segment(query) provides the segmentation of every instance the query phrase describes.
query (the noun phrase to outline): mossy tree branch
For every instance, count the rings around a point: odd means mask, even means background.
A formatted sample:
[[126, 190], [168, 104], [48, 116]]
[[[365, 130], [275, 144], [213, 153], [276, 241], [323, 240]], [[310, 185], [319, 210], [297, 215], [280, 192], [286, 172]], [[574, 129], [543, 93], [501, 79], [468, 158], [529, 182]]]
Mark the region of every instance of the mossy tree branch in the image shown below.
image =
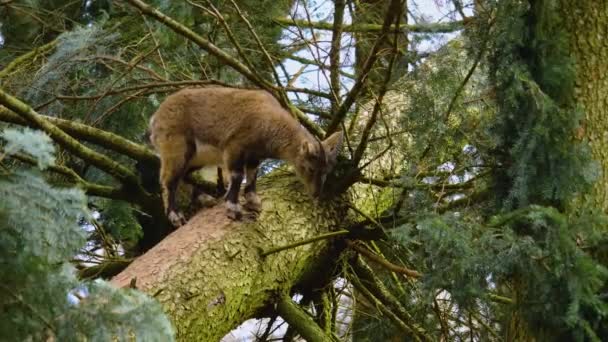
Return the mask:
[[34, 111], [30, 106], [0, 89], [0, 103], [8, 108], [29, 122], [34, 126], [44, 131], [55, 141], [67, 150], [91, 164], [118, 179], [123, 185], [127, 185], [136, 190], [144, 192], [140, 185], [138, 176], [132, 171], [108, 157], [93, 150], [82, 144], [55, 125]]
[[[119, 135], [69, 120], [62, 119], [50, 116], [38, 115], [41, 119], [49, 122], [73, 137], [77, 139], [95, 144], [106, 149], [114, 151], [125, 155], [136, 160], [150, 162], [154, 164], [159, 164], [158, 158], [154, 152], [148, 148], [133, 142]], [[0, 108], [0, 121], [31, 127], [39, 127], [35, 122], [29, 121], [5, 108]]]
[[312, 317], [305, 312], [293, 302], [289, 296], [283, 294], [277, 302], [277, 313], [295, 329], [306, 341], [313, 342], [333, 342], [331, 338], [325, 334], [323, 330], [319, 327]]
[[[131, 197], [125, 193], [122, 189], [118, 188], [89, 182], [83, 179], [73, 170], [67, 167], [59, 165], [53, 165], [48, 167], [49, 171], [69, 177], [75, 185], [83, 190], [87, 195], [122, 200], [127, 200]], [[33, 158], [22, 154], [13, 154], [11, 157], [24, 163], [32, 165], [37, 165], [37, 161]]]

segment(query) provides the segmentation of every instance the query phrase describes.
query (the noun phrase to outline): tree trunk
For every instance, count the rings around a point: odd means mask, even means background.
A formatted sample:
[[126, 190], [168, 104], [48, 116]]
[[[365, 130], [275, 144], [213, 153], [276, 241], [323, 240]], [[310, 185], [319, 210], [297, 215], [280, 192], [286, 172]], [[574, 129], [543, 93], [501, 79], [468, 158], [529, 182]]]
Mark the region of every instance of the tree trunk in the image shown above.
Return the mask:
[[163, 306], [176, 328], [178, 340], [199, 341], [218, 341], [231, 330], [247, 319], [268, 315], [268, 309], [285, 294], [289, 294], [300, 285], [307, 290], [327, 282], [332, 268], [326, 266], [336, 259], [328, 239], [285, 250], [262, 257], [260, 251], [285, 245], [337, 229], [345, 222], [345, 201], [338, 199], [319, 205], [300, 191], [301, 186], [298, 180], [284, 172], [274, 172], [279, 173], [262, 178], [259, 182], [263, 204], [263, 211], [257, 220], [247, 219], [242, 222], [233, 222], [226, 217], [223, 205], [200, 211], [187, 223], [139, 258], [111, 281], [121, 287], [127, 286], [134, 280], [137, 288], [155, 297]]
[[583, 123], [584, 131], [580, 137], [584, 137], [588, 139], [593, 158], [601, 165], [602, 174], [596, 183], [592, 192], [584, 197], [606, 213], [608, 209], [608, 99], [606, 95], [608, 91], [608, 45], [605, 40], [608, 33], [608, 2], [604, 1], [590, 0], [573, 1], [561, 0], [560, 4], [563, 21], [570, 35], [570, 52], [576, 63], [576, 84], [574, 100], [584, 111], [585, 119]]

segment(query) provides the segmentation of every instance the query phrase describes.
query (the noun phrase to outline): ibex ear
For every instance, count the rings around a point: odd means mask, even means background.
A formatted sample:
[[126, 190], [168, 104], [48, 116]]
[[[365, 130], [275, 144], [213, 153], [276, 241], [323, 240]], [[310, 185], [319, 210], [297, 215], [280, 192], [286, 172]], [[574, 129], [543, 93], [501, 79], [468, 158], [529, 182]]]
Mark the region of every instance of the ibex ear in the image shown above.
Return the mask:
[[335, 166], [337, 158], [338, 153], [341, 147], [343, 139], [343, 133], [340, 131], [334, 133], [322, 142], [323, 147], [325, 151], [327, 157], [328, 167], [328, 173]]

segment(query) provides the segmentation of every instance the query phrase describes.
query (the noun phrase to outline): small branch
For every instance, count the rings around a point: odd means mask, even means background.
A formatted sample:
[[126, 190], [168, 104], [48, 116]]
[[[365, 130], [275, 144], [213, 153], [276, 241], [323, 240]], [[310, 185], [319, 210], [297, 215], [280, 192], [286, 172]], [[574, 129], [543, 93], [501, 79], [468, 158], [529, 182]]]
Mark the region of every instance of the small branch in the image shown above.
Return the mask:
[[261, 257], [265, 257], [268, 255], [273, 254], [285, 250], [293, 248], [307, 244], [341, 235], [345, 235], [351, 233], [347, 230], [342, 230], [323, 234], [307, 239], [301, 240], [297, 242], [279, 247], [271, 248], [267, 250], [261, 252]]
[[273, 85], [260, 78], [246, 66], [212, 43], [177, 21], [140, 0], [125, 0], [144, 14], [153, 18], [167, 26], [175, 32], [193, 42], [206, 51], [217, 58], [222, 62], [230, 66], [252, 82], [258, 85], [262, 88], [272, 92], [275, 88]]
[[[223, 82], [215, 80], [186, 80], [182, 81], [173, 81], [149, 83], [140, 85], [127, 87], [111, 90], [103, 94], [84, 96], [57, 95], [56, 98], [62, 100], [94, 100], [106, 96], [147, 89], [170, 87], [173, 88], [188, 86], [220, 85], [230, 87], [234, 87]], [[158, 92], [164, 92], [168, 90], [162, 90]]]
[[58, 39], [56, 39], [46, 44], [36, 48], [16, 58], [9, 63], [5, 68], [0, 71], [0, 79], [5, 78], [12, 72], [27, 61], [40, 55], [44, 55], [52, 50], [56, 47], [58, 43]]
[[270, 55], [259, 37], [256, 33], [253, 27], [249, 21], [246, 17], [241, 11], [237, 3], [233, 0], [229, 0], [240, 18], [246, 25], [250, 33], [253, 37], [258, 47], [262, 52], [265, 57], [269, 67], [275, 77], [275, 81], [278, 86], [281, 86], [280, 78], [274, 66], [274, 64]]
[[415, 270], [413, 270], [403, 266], [396, 265], [381, 257], [372, 252], [366, 248], [350, 240], [347, 240], [347, 245], [370, 260], [379, 265], [391, 271], [408, 276], [414, 278], [418, 278], [422, 276], [422, 274]]
[[444, 120], [446, 123], [452, 112], [457, 100], [462, 92], [464, 88], [475, 71], [485, 52], [489, 35], [486, 35], [483, 40], [481, 48], [480, 48], [472, 66], [471, 67], [463, 80], [460, 84], [450, 102], [447, 110], [444, 116]]
[[379, 51], [382, 44], [397, 13], [399, 13], [401, 1], [399, 0], [391, 0], [387, 8], [381, 32], [371, 48], [369, 56], [365, 62], [358, 77], [339, 109], [335, 113], [334, 118], [328, 126], [326, 134], [329, 135], [337, 130], [344, 119], [350, 108], [355, 101], [366, 82], [368, 76], [373, 66], [379, 57]]
[[343, 23], [344, 11], [346, 3], [345, 0], [336, 0], [334, 3], [334, 16], [332, 37], [331, 44], [331, 48], [329, 53], [330, 69], [330, 85], [332, 93], [331, 104], [331, 108], [332, 114], [336, 113], [339, 109], [340, 89], [340, 53]]
[[[427, 23], [411, 25], [406, 24], [402, 24], [398, 26], [392, 25], [388, 28], [388, 32], [398, 32], [405, 30], [414, 33], [448, 33], [463, 29], [465, 22], [461, 20], [445, 23]], [[306, 28], [310, 28], [324, 30], [333, 30], [333, 23], [329, 22], [310, 22], [306, 20], [302, 20], [287, 18], [273, 18], [274, 21], [279, 24], [289, 26], [298, 26]], [[383, 25], [377, 24], [355, 24], [351, 25], [343, 25], [342, 32], [352, 33], [367, 32], [380, 32], [384, 31]]]
[[[53, 165], [48, 167], [48, 170], [71, 178], [75, 185], [83, 190], [87, 195], [115, 199], [129, 200], [129, 196], [119, 188], [99, 184], [91, 183], [83, 179], [73, 170], [67, 167], [59, 165]], [[25, 163], [32, 165], [37, 165], [37, 161], [33, 158], [22, 154], [12, 154], [11, 157]]]
[[0, 287], [2, 287], [6, 293], [7, 293], [28, 310], [50, 330], [56, 335], [55, 328], [50, 322], [47, 318], [46, 318], [31, 305], [29, 303], [25, 302], [22, 296], [13, 292], [11, 288], [1, 283], [0, 282]]
[[[305, 58], [295, 55], [285, 55], [284, 58], [293, 60], [298, 62], [302, 64], [313, 65], [318, 67], [322, 69], [331, 69], [331, 67], [325, 64], [317, 62], [317, 61]], [[344, 76], [351, 79], [356, 79], [356, 76], [354, 74], [348, 73], [340, 69], [338, 69], [340, 75]]]
[[407, 311], [399, 301], [373, 272], [371, 268], [360, 258], [356, 258], [355, 262], [352, 265], [356, 275], [361, 281], [365, 283], [366, 288], [380, 301], [388, 307], [392, 309], [399, 318], [405, 323], [409, 323], [413, 331], [418, 335], [424, 339], [429, 341], [433, 340], [426, 334], [426, 331], [415, 323], [413, 318]]
[[292, 327], [308, 342], [332, 342], [332, 339], [324, 333], [322, 329], [318, 326], [310, 316], [293, 302], [289, 296], [283, 294], [277, 304], [277, 313]]
[[285, 90], [289, 92], [296, 92], [303, 93], [329, 99], [333, 97], [329, 94], [324, 92], [318, 91], [312, 89], [304, 88], [290, 87], [286, 87]]
[[[387, 91], [392, 75], [393, 68], [398, 54], [398, 36], [395, 35], [393, 45], [393, 49], [389, 64], [385, 72], [384, 79], [381, 86], [370, 117], [365, 126], [361, 135], [360, 143], [358, 145], [354, 153], [353, 160], [353, 165], [358, 166], [362, 158], [367, 147], [368, 140], [372, 130], [382, 109], [383, 101]], [[397, 25], [399, 25], [401, 16], [401, 10], [394, 16], [396, 17]], [[399, 10], [402, 8], [400, 5]]]

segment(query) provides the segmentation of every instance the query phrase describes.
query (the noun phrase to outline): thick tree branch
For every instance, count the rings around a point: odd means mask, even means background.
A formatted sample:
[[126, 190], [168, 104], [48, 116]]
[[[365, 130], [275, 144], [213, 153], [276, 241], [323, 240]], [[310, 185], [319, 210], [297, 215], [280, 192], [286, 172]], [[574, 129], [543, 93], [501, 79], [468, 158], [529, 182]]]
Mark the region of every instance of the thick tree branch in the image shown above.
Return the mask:
[[295, 329], [306, 341], [313, 342], [332, 342], [332, 339], [324, 333], [324, 332], [311, 317], [294, 303], [288, 295], [282, 295], [277, 304], [277, 313]]
[[[83, 124], [72, 121], [49, 116], [39, 115], [39, 117], [55, 125], [68, 134], [77, 139], [95, 144], [107, 149], [123, 154], [136, 160], [150, 162], [155, 165], [159, 165], [159, 160], [155, 153], [144, 146], [140, 145], [113, 133], [102, 130]], [[5, 108], [0, 108], [0, 121], [7, 122], [30, 127], [39, 127], [34, 123], [23, 118]]]
[[33, 109], [23, 102], [0, 89], [0, 103], [24, 118], [38, 128], [46, 132], [54, 140], [70, 152], [111, 175], [123, 183], [123, 185], [129, 185], [136, 189], [142, 190], [139, 184], [139, 180], [136, 174], [124, 166], [108, 157], [93, 150], [85, 146], [37, 113]]

